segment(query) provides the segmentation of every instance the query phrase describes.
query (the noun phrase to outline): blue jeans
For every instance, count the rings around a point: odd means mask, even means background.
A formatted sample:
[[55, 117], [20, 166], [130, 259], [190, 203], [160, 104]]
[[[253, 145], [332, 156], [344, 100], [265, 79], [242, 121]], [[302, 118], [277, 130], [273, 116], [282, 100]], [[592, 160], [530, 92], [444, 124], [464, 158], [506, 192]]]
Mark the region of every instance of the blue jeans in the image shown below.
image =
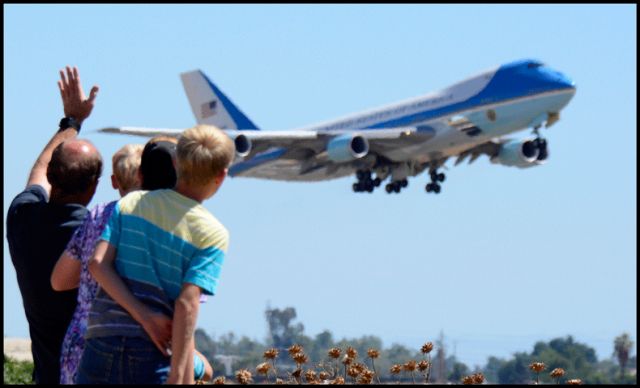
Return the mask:
[[91, 338], [86, 340], [85, 347], [80, 363], [77, 378], [77, 384], [162, 384], [167, 380], [170, 363], [170, 357], [166, 357], [157, 349], [153, 343], [142, 338], [130, 337], [114, 337]]

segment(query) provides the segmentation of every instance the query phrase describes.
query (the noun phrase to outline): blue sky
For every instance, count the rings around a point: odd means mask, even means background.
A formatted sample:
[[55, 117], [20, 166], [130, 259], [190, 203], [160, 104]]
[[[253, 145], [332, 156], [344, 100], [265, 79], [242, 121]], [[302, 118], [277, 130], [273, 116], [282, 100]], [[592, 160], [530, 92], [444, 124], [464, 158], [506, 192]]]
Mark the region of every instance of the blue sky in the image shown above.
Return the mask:
[[[204, 204], [231, 232], [231, 244], [218, 295], [202, 306], [198, 326], [215, 336], [229, 331], [265, 340], [264, 307], [295, 307], [308, 335], [331, 329], [336, 338], [377, 335], [389, 346], [395, 341], [416, 349], [443, 330], [449, 349], [470, 366], [484, 364], [488, 355], [508, 357], [515, 351], [531, 351], [534, 342], [568, 335], [595, 348], [600, 359], [611, 355], [613, 338], [626, 330], [637, 342], [636, 211], [636, 103], [636, 5], [623, 5], [4, 5], [4, 216], [13, 197], [23, 189], [32, 164], [57, 127], [62, 111], [57, 87], [58, 71], [66, 65], [78, 65], [86, 91], [95, 83], [101, 87], [93, 114], [84, 124], [82, 136], [97, 145], [106, 161], [124, 144], [145, 142], [143, 138], [97, 134], [95, 129], [112, 125], [187, 128], [195, 123], [178, 74], [199, 67], [261, 128], [278, 130], [294, 128], [438, 90], [485, 69], [523, 58], [536, 58], [576, 80], [577, 93], [554, 126], [542, 134], [549, 140], [550, 160], [543, 166], [523, 170], [493, 165], [484, 156], [471, 165], [450, 166], [440, 196], [425, 194], [426, 174], [413, 179], [400, 195], [351, 193], [352, 177], [318, 183], [287, 183], [238, 178], [227, 180], [219, 194]], [[28, 329], [5, 237], [4, 242], [4, 336], [28, 337]], [[117, 198], [109, 183], [110, 161], [92, 204]]]

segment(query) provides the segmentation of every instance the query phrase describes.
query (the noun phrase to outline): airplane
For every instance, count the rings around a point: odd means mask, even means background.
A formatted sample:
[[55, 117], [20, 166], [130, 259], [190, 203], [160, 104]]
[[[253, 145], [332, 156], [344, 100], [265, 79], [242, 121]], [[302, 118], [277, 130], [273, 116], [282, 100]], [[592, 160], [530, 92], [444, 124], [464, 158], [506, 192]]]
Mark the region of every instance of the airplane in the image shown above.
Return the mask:
[[[215, 126], [225, 131], [235, 142], [236, 158], [229, 171], [231, 177], [249, 177], [288, 181], [318, 181], [334, 179], [355, 174], [357, 181], [351, 186], [354, 192], [372, 192], [388, 178], [385, 188], [386, 193], [398, 193], [408, 185], [408, 179], [428, 170], [430, 181], [425, 187], [427, 193], [440, 193], [445, 174], [439, 171], [448, 159], [456, 156], [455, 167], [469, 157], [469, 163], [486, 154], [492, 163], [511, 167], [526, 168], [544, 164], [549, 156], [547, 141], [540, 134], [540, 127], [548, 128], [559, 120], [561, 111], [576, 93], [576, 84], [565, 75], [536, 60], [524, 59], [491, 68], [442, 90], [313, 125], [285, 131], [262, 131], [200, 70], [181, 73], [181, 79], [197, 123]], [[99, 130], [103, 132], [145, 136], [168, 135], [178, 137], [183, 130], [130, 127], [110, 127]], [[505, 136], [531, 127], [532, 134], [516, 140]]]

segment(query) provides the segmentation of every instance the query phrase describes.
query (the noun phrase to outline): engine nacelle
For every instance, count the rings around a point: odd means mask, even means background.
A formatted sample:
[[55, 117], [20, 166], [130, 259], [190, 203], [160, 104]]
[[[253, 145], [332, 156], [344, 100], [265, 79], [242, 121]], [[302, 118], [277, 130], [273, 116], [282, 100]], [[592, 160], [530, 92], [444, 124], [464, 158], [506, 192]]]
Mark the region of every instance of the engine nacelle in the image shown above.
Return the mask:
[[242, 134], [236, 134], [228, 134], [234, 142], [236, 153], [238, 156], [243, 157], [247, 156], [250, 152], [252, 148], [252, 143], [250, 139], [246, 136]]
[[530, 139], [513, 140], [503, 144], [498, 154], [490, 159], [492, 163], [495, 163], [507, 166], [513, 166], [521, 168], [526, 168], [545, 163], [548, 156], [548, 152], [546, 140], [540, 140], [529, 138]]
[[335, 162], [346, 162], [361, 158], [367, 155], [369, 150], [369, 144], [366, 138], [359, 135], [350, 134], [346, 134], [334, 138], [327, 143], [327, 152], [330, 159]]

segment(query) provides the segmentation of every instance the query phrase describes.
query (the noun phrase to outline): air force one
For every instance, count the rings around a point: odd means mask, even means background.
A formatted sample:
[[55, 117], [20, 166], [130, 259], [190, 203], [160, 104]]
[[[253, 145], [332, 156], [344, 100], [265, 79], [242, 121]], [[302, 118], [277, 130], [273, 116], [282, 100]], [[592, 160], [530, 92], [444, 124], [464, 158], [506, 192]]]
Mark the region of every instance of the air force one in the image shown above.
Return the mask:
[[[249, 177], [289, 181], [319, 181], [343, 177], [355, 173], [357, 180], [352, 187], [355, 192], [372, 192], [389, 178], [384, 190], [388, 193], [398, 193], [409, 184], [407, 179], [428, 170], [430, 182], [426, 184], [426, 192], [439, 193], [445, 176], [440, 170], [449, 158], [456, 157], [455, 166], [469, 157], [469, 164], [483, 154], [488, 156], [493, 163], [522, 168], [540, 165], [546, 162], [549, 156], [547, 142], [538, 131], [543, 125], [548, 128], [559, 120], [559, 114], [576, 93], [575, 83], [565, 75], [535, 60], [521, 60], [487, 70], [440, 91], [309, 126], [285, 131], [262, 131], [202, 72], [197, 70], [181, 74], [182, 82], [198, 124], [214, 125], [224, 130], [235, 142], [237, 157], [229, 171], [232, 177]], [[100, 129], [105, 132], [149, 136], [164, 135], [179, 136], [181, 129], [160, 129], [129, 127], [113, 127]], [[531, 134], [519, 139], [504, 137], [528, 128], [532, 130]]]

